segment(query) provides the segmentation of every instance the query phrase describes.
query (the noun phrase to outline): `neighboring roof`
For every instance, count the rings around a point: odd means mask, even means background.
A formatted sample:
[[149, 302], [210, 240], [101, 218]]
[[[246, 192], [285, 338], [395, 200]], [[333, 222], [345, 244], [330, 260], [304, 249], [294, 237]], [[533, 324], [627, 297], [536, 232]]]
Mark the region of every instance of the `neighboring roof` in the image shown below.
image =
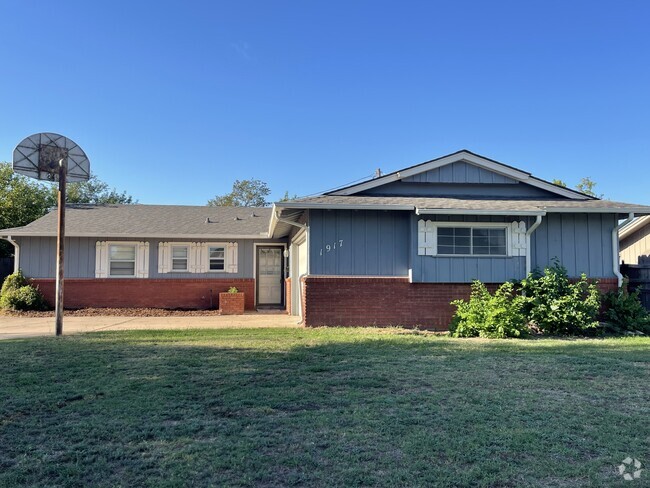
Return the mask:
[[463, 161], [485, 169], [514, 179], [529, 185], [540, 188], [563, 197], [576, 200], [593, 200], [597, 198], [547, 181], [533, 176], [527, 172], [471, 152], [467, 150], [461, 150], [454, 153], [406, 168], [388, 174], [377, 178], [334, 190], [326, 193], [328, 195], [351, 195], [392, 182], [396, 181], [459, 161]]
[[[147, 205], [66, 205], [66, 236], [77, 237], [172, 238], [205, 239], [216, 238], [229, 239], [266, 237], [272, 208]], [[0, 230], [0, 236], [55, 236], [57, 232], [57, 212], [53, 211], [24, 227]]]
[[500, 199], [470, 199], [427, 197], [343, 196], [329, 195], [320, 196], [278, 203], [274, 206], [278, 209], [293, 209], [297, 208], [310, 209], [324, 208], [341, 209], [414, 210], [419, 213], [452, 213], [456, 211], [466, 214], [472, 212], [491, 214], [506, 212], [510, 215], [538, 214], [566, 212], [577, 213], [617, 213], [626, 214], [631, 212], [643, 214], [650, 214], [650, 206], [646, 206], [605, 200], [522, 200]]
[[631, 235], [646, 226], [650, 224], [650, 216], [644, 216], [635, 219], [631, 222], [624, 226], [619, 230], [619, 238], [623, 239]]

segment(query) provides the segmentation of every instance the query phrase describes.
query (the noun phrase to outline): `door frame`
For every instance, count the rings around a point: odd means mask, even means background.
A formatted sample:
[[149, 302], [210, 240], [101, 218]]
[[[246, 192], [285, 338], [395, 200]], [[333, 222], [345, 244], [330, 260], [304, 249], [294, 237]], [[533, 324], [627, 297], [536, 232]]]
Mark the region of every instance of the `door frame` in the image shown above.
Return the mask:
[[[281, 283], [282, 287], [281, 294], [282, 302], [277, 306], [286, 308], [286, 259], [283, 255], [287, 249], [287, 243], [271, 243], [257, 242], [254, 243], [253, 264], [253, 270], [255, 282], [254, 293], [254, 301], [256, 309], [259, 306], [258, 301], [258, 291], [259, 281], [257, 256], [258, 256], [258, 247], [277, 247], [282, 248], [282, 279]], [[272, 307], [274, 305], [268, 305]]]
[[305, 260], [306, 264], [305, 275], [308, 274], [309, 265], [308, 236], [307, 229], [303, 229], [293, 236], [289, 250], [290, 252], [290, 261], [291, 293], [291, 314], [302, 319], [303, 311], [303, 304], [302, 289], [299, 271], [299, 254], [297, 251], [298, 247], [305, 244]]

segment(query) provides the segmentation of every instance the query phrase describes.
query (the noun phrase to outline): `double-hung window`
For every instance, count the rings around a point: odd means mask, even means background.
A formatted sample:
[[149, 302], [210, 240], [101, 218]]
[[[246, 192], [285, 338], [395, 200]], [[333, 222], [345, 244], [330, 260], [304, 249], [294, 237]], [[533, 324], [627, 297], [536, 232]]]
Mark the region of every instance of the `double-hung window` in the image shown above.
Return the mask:
[[455, 227], [439, 226], [437, 229], [437, 255], [450, 255], [507, 256], [507, 233], [505, 227]]
[[135, 277], [136, 259], [136, 244], [110, 244], [108, 253], [109, 263], [109, 276], [114, 277]]
[[189, 246], [185, 245], [180, 246], [172, 246], [172, 271], [177, 272], [189, 271]]
[[224, 246], [209, 246], [208, 250], [209, 260], [209, 271], [225, 271], [225, 264], [226, 250]]

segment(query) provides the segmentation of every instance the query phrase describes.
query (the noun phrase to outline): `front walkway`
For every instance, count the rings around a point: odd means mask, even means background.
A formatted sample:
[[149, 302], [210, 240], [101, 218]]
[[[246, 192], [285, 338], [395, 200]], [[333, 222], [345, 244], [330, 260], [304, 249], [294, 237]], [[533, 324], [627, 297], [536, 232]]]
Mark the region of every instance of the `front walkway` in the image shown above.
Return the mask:
[[[301, 327], [298, 323], [298, 317], [281, 314], [257, 313], [248, 313], [244, 315], [230, 316], [220, 316], [212, 315], [208, 316], [168, 317], [124, 317], [118, 316], [64, 317], [63, 335], [90, 332], [116, 330], [177, 329], [210, 328], [249, 328], [272, 327]], [[0, 339], [5, 339], [47, 336], [54, 336], [54, 317], [40, 317], [36, 318], [0, 316]]]

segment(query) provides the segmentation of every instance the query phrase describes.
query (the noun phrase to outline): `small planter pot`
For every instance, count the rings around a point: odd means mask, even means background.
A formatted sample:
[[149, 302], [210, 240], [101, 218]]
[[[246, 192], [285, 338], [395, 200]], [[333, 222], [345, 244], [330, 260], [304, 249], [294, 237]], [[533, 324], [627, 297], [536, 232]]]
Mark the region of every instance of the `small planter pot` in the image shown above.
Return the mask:
[[224, 292], [219, 294], [219, 311], [221, 315], [239, 315], [244, 314], [245, 294], [242, 292], [234, 293]]

